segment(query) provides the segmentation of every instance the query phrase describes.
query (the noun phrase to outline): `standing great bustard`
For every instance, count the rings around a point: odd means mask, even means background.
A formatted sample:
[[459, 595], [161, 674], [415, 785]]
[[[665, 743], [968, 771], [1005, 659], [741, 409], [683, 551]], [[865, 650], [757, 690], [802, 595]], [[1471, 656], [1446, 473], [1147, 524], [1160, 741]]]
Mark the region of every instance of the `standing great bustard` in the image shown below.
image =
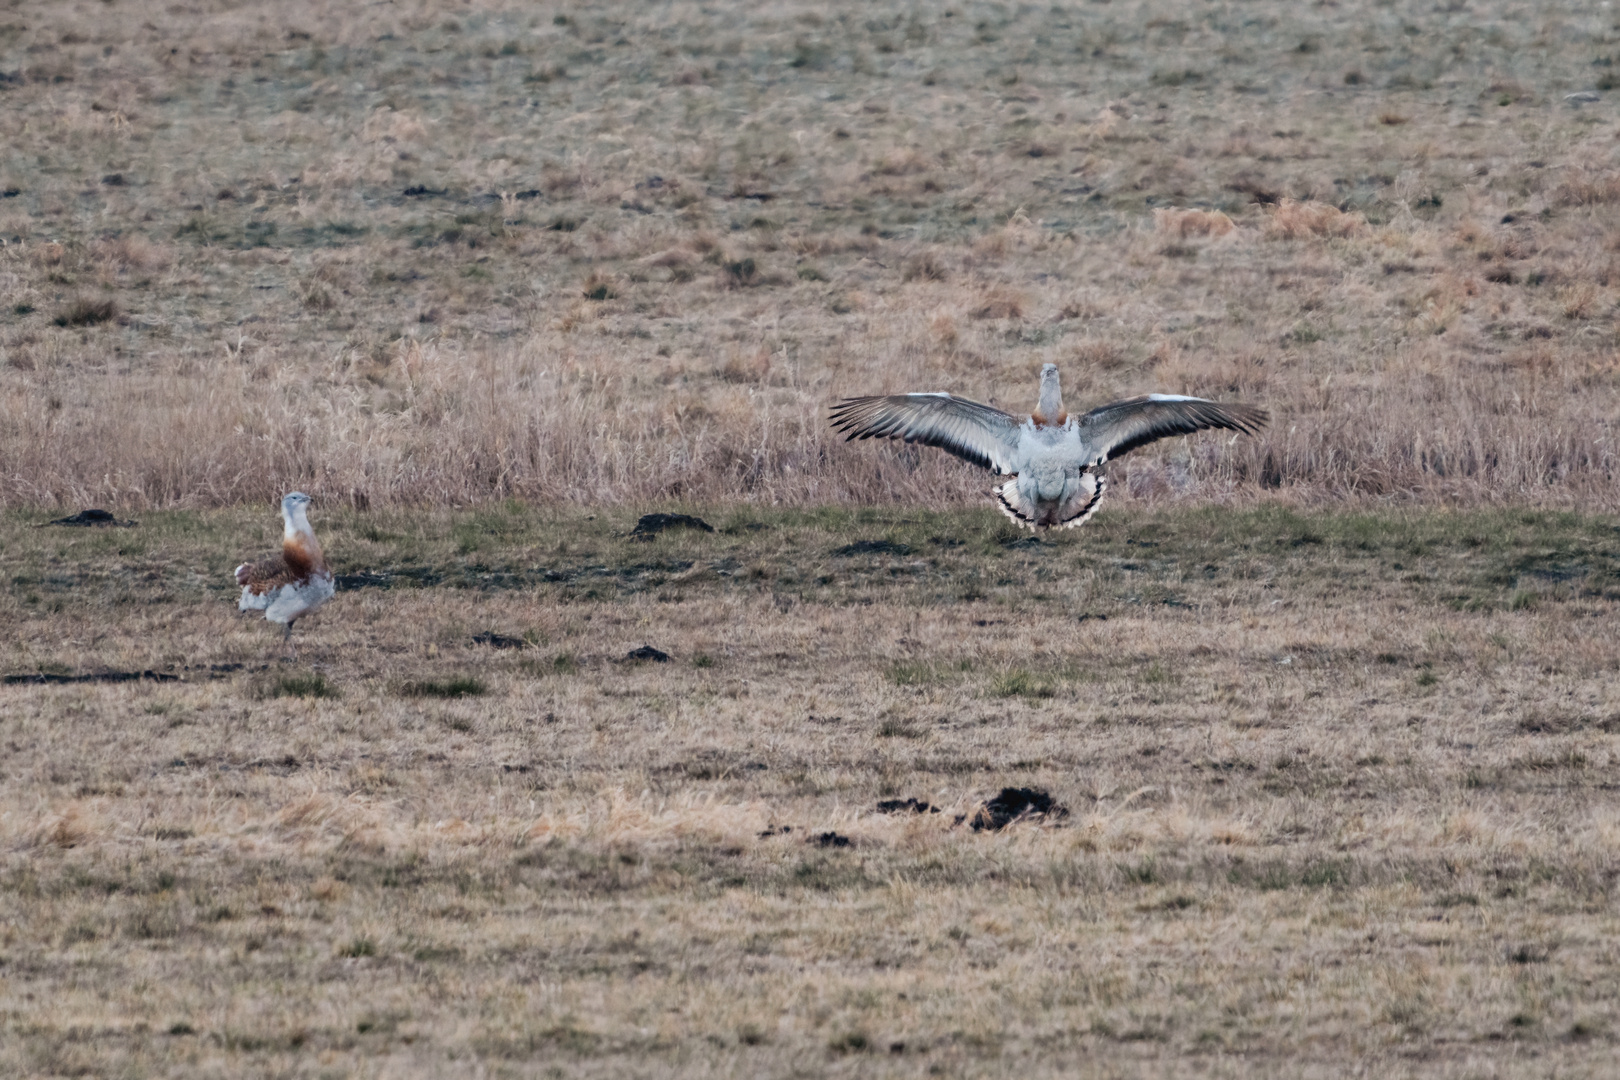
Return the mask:
[[238, 610], [263, 610], [268, 621], [285, 624], [284, 641], [289, 641], [293, 624], [297, 619], [316, 610], [334, 595], [334, 579], [305, 513], [311, 497], [296, 491], [285, 495], [281, 504], [284, 530], [281, 554], [238, 566], [235, 571], [236, 582], [243, 587]]
[[1057, 365], [1048, 363], [1042, 367], [1039, 402], [1032, 416], [1022, 420], [991, 406], [942, 392], [850, 398], [835, 406], [830, 418], [836, 430], [847, 433], [847, 439], [881, 437], [934, 446], [998, 474], [1017, 474], [992, 492], [1004, 514], [1017, 523], [1032, 529], [1083, 525], [1099, 504], [1106, 482], [1099, 468], [1107, 461], [1162, 438], [1218, 427], [1253, 435], [1269, 421], [1263, 409], [1241, 404], [1222, 404], [1188, 396], [1153, 394], [1116, 401], [1075, 417], [1063, 409]]

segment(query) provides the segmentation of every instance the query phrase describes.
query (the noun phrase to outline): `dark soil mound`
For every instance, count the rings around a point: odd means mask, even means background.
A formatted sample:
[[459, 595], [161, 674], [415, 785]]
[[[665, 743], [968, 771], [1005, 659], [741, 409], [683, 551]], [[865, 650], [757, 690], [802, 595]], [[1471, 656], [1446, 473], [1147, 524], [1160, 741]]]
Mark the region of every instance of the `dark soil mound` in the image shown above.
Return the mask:
[[832, 554], [836, 556], [850, 556], [864, 554], [882, 554], [905, 555], [912, 551], [908, 545], [886, 540], [864, 540], [855, 542], [835, 550]]
[[8, 685], [23, 684], [63, 684], [136, 682], [140, 681], [169, 682], [179, 681], [180, 677], [176, 674], [150, 670], [134, 671], [108, 672], [78, 675], [59, 674], [43, 672], [3, 676], [3, 683]]
[[940, 813], [942, 809], [932, 806], [930, 803], [913, 798], [893, 799], [880, 801], [877, 805], [878, 812], [890, 814], [907, 812], [916, 813]]
[[490, 631], [474, 635], [472, 639], [474, 643], [487, 645], [499, 649], [523, 649], [527, 644], [523, 639], [500, 634]]
[[669, 662], [671, 658], [669, 654], [648, 645], [644, 645], [626, 654], [626, 659], [634, 661], [651, 661], [661, 663]]
[[1055, 802], [1048, 792], [1040, 789], [1007, 787], [986, 803], [973, 816], [969, 824], [975, 831], [986, 830], [999, 830], [1022, 817], [1039, 815], [1051, 818], [1060, 818], [1068, 816], [1068, 809]]
[[710, 533], [714, 532], [713, 527], [698, 517], [681, 514], [654, 513], [642, 516], [630, 534], [631, 538], [647, 539], [666, 530], [680, 528], [694, 529]]
[[50, 521], [49, 525], [76, 527], [132, 527], [137, 523], [133, 521], [118, 521], [112, 513], [103, 509], [88, 509], [74, 515]]

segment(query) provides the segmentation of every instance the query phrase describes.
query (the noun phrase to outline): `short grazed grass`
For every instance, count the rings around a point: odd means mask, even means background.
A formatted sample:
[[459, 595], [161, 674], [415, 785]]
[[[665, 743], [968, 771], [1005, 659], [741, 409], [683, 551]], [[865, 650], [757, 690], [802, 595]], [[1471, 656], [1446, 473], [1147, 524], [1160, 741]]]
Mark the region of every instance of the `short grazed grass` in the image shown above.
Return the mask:
[[[1099, 628], [1112, 617], [1143, 605], [1187, 609], [1282, 588], [1295, 603], [1401, 588], [1432, 602], [1463, 610], [1529, 610], [1538, 602], [1620, 599], [1620, 530], [1608, 517], [1529, 509], [1304, 512], [1290, 506], [1109, 511], [1080, 531], [1037, 540], [989, 512], [854, 509], [705, 511], [719, 525], [715, 534], [672, 531], [646, 541], [630, 537], [637, 515], [623, 511], [587, 513], [510, 500], [481, 512], [316, 510], [313, 518], [333, 557], [339, 588], [369, 596], [443, 588], [486, 595], [517, 590], [565, 601], [679, 600], [707, 595], [767, 592], [779, 606], [803, 602], [867, 603], [879, 596], [922, 602], [985, 601], [1023, 611], [1061, 597], [1078, 623]], [[14, 537], [0, 559], [13, 563], [9, 601], [19, 615], [93, 595], [99, 601], [128, 604], [224, 597], [234, 562], [279, 543], [280, 526], [272, 513], [257, 509], [208, 512], [151, 512], [136, 529], [46, 529], [46, 511], [13, 511], [5, 518]], [[948, 681], [984, 664], [924, 658], [897, 662], [889, 676], [898, 684]], [[576, 660], [539, 626], [506, 627], [507, 634], [550, 653], [549, 664], [568, 669]], [[508, 658], [534, 662], [522, 648]], [[488, 628], [468, 625], [467, 637]]]
[[[719, 528], [630, 540], [634, 517], [507, 504], [491, 510], [318, 513], [316, 524], [347, 588], [297, 630], [299, 662], [286, 662], [278, 628], [234, 610], [231, 561], [275, 533], [262, 511], [154, 512], [127, 531], [37, 528], [43, 515], [12, 513], [0, 522], [0, 616], [20, 630], [3, 648], [4, 673], [148, 671], [177, 680], [0, 686], [9, 777], [0, 806], [0, 971], [7, 972], [0, 1070], [22, 1074], [266, 1075], [359, 1068], [381, 1056], [401, 1075], [889, 1073], [1075, 1075], [1335, 1075], [1349, 1059], [1401, 1075], [1602, 1075], [1616, 1052], [1619, 820], [1608, 796], [1620, 735], [1615, 569], [1620, 533], [1608, 518], [1539, 511], [1114, 510], [1064, 538], [1021, 545], [994, 512], [696, 511]], [[1069, 813], [994, 831], [970, 828], [976, 806], [1006, 786], [1046, 788]], [[941, 813], [879, 813], [878, 802], [909, 797]], [[627, 662], [643, 643], [671, 653], [674, 664]], [[341, 696], [263, 692], [264, 686], [341, 688]]]

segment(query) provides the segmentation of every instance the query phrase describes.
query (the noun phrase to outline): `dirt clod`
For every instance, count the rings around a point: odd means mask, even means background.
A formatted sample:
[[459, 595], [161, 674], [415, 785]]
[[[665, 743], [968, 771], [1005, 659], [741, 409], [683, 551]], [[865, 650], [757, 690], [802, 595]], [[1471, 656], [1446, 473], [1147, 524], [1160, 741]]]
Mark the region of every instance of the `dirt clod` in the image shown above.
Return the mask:
[[120, 521], [109, 511], [102, 509], [88, 509], [71, 516], [49, 521], [48, 525], [75, 527], [132, 527], [136, 525], [135, 521]]
[[24, 684], [64, 684], [137, 682], [141, 681], [168, 682], [180, 681], [180, 676], [171, 673], [148, 670], [137, 671], [119, 671], [74, 675], [44, 672], [6, 675], [0, 681], [7, 685]]
[[1043, 816], [1049, 819], [1067, 817], [1069, 812], [1067, 808], [1055, 802], [1049, 793], [1041, 789], [1007, 787], [986, 803], [973, 815], [969, 824], [974, 831], [999, 830], [1016, 820], [1026, 817]]
[[892, 799], [880, 801], [877, 805], [878, 812], [889, 814], [908, 812], [920, 814], [925, 813], [939, 814], [942, 810], [925, 801], [911, 797], [904, 799]]
[[521, 649], [526, 647], [526, 643], [523, 639], [496, 633], [491, 630], [473, 635], [472, 641], [477, 644], [485, 644], [497, 649]]
[[882, 554], [905, 555], [910, 553], [911, 548], [907, 545], [886, 540], [861, 540], [835, 550], [832, 554], [836, 556], [851, 556], [863, 554]]
[[851, 847], [853, 843], [850, 838], [834, 831], [827, 831], [813, 836], [811, 841], [818, 846], [824, 848], [844, 848]]
[[679, 528], [695, 529], [704, 532], [712, 533], [715, 529], [706, 522], [696, 516], [680, 514], [654, 513], [642, 516], [630, 534], [631, 538], [646, 539], [667, 530]]

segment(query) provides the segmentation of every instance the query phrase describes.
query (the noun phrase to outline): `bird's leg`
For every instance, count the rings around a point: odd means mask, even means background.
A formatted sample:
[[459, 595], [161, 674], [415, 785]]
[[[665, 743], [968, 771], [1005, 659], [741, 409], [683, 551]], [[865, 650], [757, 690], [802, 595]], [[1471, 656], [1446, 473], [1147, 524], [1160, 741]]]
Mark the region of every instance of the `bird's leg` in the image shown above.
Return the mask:
[[290, 657], [294, 662], [297, 658], [296, 647], [291, 641], [291, 636], [294, 620], [290, 620], [285, 624], [284, 637], [284, 643], [288, 646]]

